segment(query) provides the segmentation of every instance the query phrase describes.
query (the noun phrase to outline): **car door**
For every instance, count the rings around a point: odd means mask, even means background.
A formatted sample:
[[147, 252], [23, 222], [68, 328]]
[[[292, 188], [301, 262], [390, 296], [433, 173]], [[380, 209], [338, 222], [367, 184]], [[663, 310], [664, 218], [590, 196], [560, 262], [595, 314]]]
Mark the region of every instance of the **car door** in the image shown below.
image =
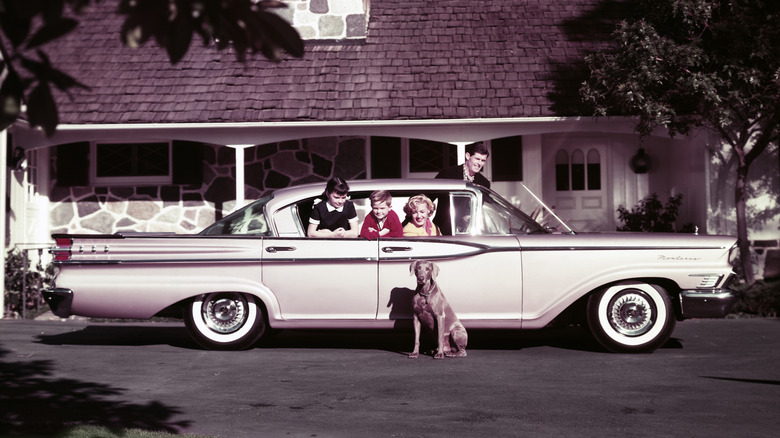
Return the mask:
[[263, 239], [263, 255], [262, 282], [276, 295], [280, 308], [281, 315], [285, 320], [306, 319], [337, 320], [373, 320], [377, 316], [377, 242], [363, 239], [269, 238]]
[[417, 282], [409, 270], [413, 260], [431, 260], [439, 266], [438, 283], [445, 296], [461, 320], [520, 320], [522, 309], [521, 259], [517, 238], [509, 236], [477, 239], [472, 237], [421, 238], [407, 238], [381, 241], [379, 245], [379, 294], [380, 306], [377, 318], [396, 320], [408, 319], [412, 317], [410, 302]]
[[410, 272], [410, 265], [415, 260], [431, 260], [439, 266], [438, 284], [460, 319], [491, 321], [503, 320], [520, 322], [522, 310], [522, 270], [520, 246], [515, 235], [498, 233], [481, 236], [485, 221], [479, 199], [473, 194], [461, 193], [450, 199], [450, 215], [456, 218], [454, 222], [455, 236], [385, 239], [379, 241], [379, 310], [376, 318], [396, 320], [410, 319], [412, 315], [410, 303], [417, 283]]

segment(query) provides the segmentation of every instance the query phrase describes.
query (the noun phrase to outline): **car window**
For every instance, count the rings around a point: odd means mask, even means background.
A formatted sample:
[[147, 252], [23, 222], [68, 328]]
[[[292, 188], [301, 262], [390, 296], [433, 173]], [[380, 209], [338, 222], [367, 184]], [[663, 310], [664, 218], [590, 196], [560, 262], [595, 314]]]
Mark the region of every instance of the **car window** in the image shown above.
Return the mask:
[[264, 212], [264, 207], [271, 197], [265, 197], [235, 212], [216, 222], [199, 233], [201, 235], [269, 235], [270, 232]]
[[472, 216], [473, 196], [466, 194], [452, 194], [452, 207], [454, 214], [454, 220], [455, 230], [454, 234], [471, 234], [472, 228]]
[[[305, 232], [308, 228], [310, 215], [315, 204], [325, 201], [323, 195], [310, 198], [298, 201], [295, 205], [289, 207], [291, 211], [295, 211], [300, 224], [301, 236], [305, 236]], [[370, 199], [371, 191], [349, 191], [349, 200], [354, 204], [358, 218], [358, 227], [362, 227], [366, 217], [371, 213], [371, 206]], [[405, 191], [391, 191], [392, 199], [391, 208], [398, 216], [403, 225], [407, 219], [404, 208], [409, 198], [423, 192], [412, 190], [414, 191], [403, 190]], [[438, 205], [438, 197], [449, 196], [444, 192], [437, 192], [435, 193], [424, 193], [428, 196]], [[465, 207], [458, 211], [463, 211], [463, 216], [469, 216], [472, 202], [468, 201]], [[464, 231], [459, 234], [466, 233], [471, 228], [467, 219], [464, 226]], [[444, 214], [437, 209], [434, 217], [439, 214]]]
[[[290, 207], [296, 212], [301, 224], [300, 230], [302, 231], [302, 236], [305, 236], [308, 228], [310, 216], [315, 205], [321, 202], [325, 202], [324, 196], [320, 195], [318, 196], [302, 200]], [[357, 227], [361, 227], [366, 216], [371, 210], [369, 197], [371, 192], [353, 192], [349, 192], [348, 200], [354, 204], [358, 218]]]
[[517, 234], [546, 233], [545, 229], [523, 212], [499, 197], [495, 197], [490, 192], [484, 191], [482, 198], [482, 234], [487, 235], [502, 235]]

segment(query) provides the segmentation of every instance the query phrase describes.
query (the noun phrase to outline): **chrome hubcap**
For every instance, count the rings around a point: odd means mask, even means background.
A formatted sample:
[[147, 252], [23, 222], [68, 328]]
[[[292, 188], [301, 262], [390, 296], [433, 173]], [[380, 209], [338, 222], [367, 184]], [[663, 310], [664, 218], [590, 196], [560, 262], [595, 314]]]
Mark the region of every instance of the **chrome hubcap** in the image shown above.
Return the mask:
[[221, 333], [231, 333], [241, 328], [245, 321], [246, 315], [247, 304], [244, 298], [238, 294], [220, 294], [216, 295], [208, 295], [204, 301], [202, 313], [204, 320], [211, 330]]
[[654, 323], [657, 314], [655, 305], [645, 292], [634, 289], [630, 289], [621, 292], [611, 299], [608, 309], [608, 316], [611, 327], [618, 332], [626, 336], [639, 336], [650, 330]]

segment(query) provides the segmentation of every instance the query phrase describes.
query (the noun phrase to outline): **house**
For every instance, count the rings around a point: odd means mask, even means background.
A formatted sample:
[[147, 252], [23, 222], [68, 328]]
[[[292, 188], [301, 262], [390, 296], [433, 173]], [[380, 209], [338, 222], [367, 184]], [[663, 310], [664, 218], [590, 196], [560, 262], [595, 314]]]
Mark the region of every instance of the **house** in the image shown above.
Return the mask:
[[[290, 0], [282, 15], [293, 23], [307, 42], [305, 57], [274, 63], [256, 55], [239, 64], [231, 51], [201, 46], [196, 40], [182, 61], [172, 66], [163, 52], [151, 42], [139, 49], [123, 47], [117, 34], [124, 18], [115, 14], [118, 0], [90, 4], [77, 30], [45, 47], [53, 63], [91, 88], [57, 96], [61, 120], [57, 133], [50, 138], [20, 122], [10, 129], [5, 140], [12, 160], [14, 151], [22, 151], [27, 164], [23, 170], [8, 169], [9, 211], [5, 247], [48, 245], [51, 233], [196, 232], [233, 209], [276, 188], [340, 176], [348, 179], [372, 177], [432, 177], [441, 167], [462, 158], [464, 145], [481, 139], [492, 151], [484, 172], [497, 192], [516, 201], [525, 196], [520, 181], [537, 193], [576, 229], [592, 231], [616, 229], [618, 206], [631, 207], [649, 193], [685, 195], [678, 223], [692, 223], [706, 233], [708, 174], [705, 146], [713, 140], [706, 132], [672, 140], [662, 132], [641, 142], [628, 118], [592, 118], [580, 106], [577, 92], [584, 54], [606, 43], [619, 13], [619, 2], [599, 0], [481, 0]], [[643, 150], [653, 165], [643, 170], [629, 164]]]

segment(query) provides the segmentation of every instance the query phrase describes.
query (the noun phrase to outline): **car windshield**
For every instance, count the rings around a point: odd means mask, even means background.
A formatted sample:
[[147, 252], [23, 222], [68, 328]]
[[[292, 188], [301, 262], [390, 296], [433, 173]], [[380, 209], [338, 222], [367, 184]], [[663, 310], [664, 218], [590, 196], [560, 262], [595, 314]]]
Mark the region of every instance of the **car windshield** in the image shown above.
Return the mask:
[[235, 212], [216, 222], [199, 233], [201, 235], [269, 235], [270, 232], [264, 212], [264, 207], [271, 198], [269, 195]]
[[547, 233], [548, 231], [524, 212], [493, 192], [488, 190], [482, 189], [482, 204], [483, 234], [488, 235]]

